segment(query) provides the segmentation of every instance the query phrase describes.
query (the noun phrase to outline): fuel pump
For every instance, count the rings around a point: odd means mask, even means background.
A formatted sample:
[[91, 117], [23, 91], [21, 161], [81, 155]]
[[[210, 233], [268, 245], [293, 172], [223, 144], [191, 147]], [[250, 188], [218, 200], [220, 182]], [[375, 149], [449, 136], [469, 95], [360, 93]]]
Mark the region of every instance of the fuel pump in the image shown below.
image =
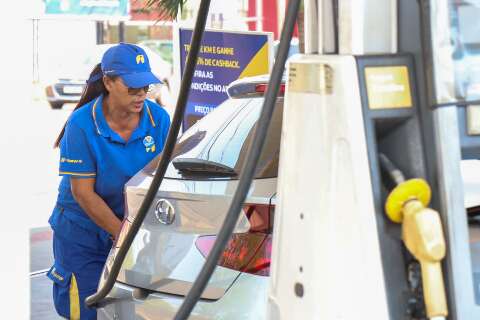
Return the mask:
[[[438, 132], [445, 132], [446, 121], [457, 123], [457, 119], [447, 120], [445, 114], [440, 121], [425, 98], [427, 94], [423, 75], [430, 71], [428, 63], [422, 64], [425, 55], [431, 54], [430, 46], [424, 41], [410, 47], [408, 37], [416, 38], [426, 26], [420, 16], [433, 13], [426, 1], [326, 1], [310, 1], [309, 8], [316, 8], [316, 16], [309, 12], [305, 26], [319, 29], [306, 32], [311, 38], [307, 54], [297, 56], [289, 61], [282, 134], [277, 203], [273, 239], [271, 278], [268, 305], [269, 319], [444, 319], [452, 308], [451, 319], [476, 319], [469, 316], [460, 317], [457, 312], [460, 283], [450, 281], [445, 288], [444, 273], [453, 278], [451, 265], [469, 265], [469, 260], [462, 247], [468, 245], [460, 175], [453, 177], [459, 170], [459, 161], [442, 149], [444, 142], [454, 140], [458, 133], [440, 137]], [[464, 214], [454, 232], [448, 222], [456, 224], [448, 207], [439, 204], [446, 201], [457, 207], [457, 214]], [[458, 232], [462, 258], [448, 242]], [[456, 190], [450, 190], [446, 181], [443, 193], [436, 179], [454, 182]], [[434, 9], [444, 14], [446, 9], [435, 5], [446, 1], [432, 1]], [[394, 163], [395, 173], [403, 173], [395, 180], [388, 176]], [[446, 175], [447, 166], [456, 169]], [[332, 38], [338, 46], [332, 50]], [[404, 176], [414, 179], [404, 181]]]

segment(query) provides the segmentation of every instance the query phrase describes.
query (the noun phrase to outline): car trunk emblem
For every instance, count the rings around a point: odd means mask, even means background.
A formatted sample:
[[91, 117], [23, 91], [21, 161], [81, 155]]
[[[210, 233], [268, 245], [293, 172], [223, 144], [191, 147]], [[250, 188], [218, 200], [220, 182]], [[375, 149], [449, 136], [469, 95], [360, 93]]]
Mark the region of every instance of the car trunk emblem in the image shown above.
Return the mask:
[[168, 225], [172, 224], [175, 218], [175, 211], [172, 205], [169, 201], [164, 199], [161, 199], [157, 201], [155, 208], [155, 215], [158, 221], [163, 224]]

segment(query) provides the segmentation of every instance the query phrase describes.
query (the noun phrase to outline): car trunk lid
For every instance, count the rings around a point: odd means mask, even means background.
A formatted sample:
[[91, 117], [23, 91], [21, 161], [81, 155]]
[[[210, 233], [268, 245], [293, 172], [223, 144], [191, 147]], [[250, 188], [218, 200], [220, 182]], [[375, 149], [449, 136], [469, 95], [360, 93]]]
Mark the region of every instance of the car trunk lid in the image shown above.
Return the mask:
[[[216, 179], [200, 181], [165, 178], [142, 225], [131, 246], [117, 280], [129, 285], [158, 292], [183, 296], [187, 294], [205, 262], [205, 257], [195, 243], [200, 237], [217, 235], [221, 227], [239, 180]], [[153, 177], [141, 172], [128, 183], [126, 188], [127, 222], [133, 221]], [[215, 300], [221, 298], [241, 272], [228, 267], [218, 266], [202, 295], [203, 299]], [[275, 179], [258, 179], [253, 182], [246, 203], [269, 205], [272, 194], [271, 190], [275, 190]], [[243, 234], [249, 231], [251, 225], [244, 212], [239, 217], [234, 233]]]

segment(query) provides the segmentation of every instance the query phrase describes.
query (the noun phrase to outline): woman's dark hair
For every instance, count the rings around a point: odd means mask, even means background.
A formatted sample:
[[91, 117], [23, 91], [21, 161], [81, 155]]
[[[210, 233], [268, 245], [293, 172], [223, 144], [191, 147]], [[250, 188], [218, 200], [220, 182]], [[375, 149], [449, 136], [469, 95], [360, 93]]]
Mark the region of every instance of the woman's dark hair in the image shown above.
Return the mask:
[[163, 78], [162, 80], [163, 84], [167, 87], [168, 90], [170, 90], [170, 84], [168, 79], [167, 78]]
[[[86, 104], [92, 100], [103, 94], [107, 96], [108, 92], [104, 86], [101, 65], [99, 62], [93, 69], [90, 74], [89, 79], [85, 88], [82, 93], [81, 97], [79, 101], [72, 112], [78, 109]], [[64, 134], [67, 122], [66, 122], [63, 127], [54, 144], [54, 148], [58, 147], [62, 138]]]

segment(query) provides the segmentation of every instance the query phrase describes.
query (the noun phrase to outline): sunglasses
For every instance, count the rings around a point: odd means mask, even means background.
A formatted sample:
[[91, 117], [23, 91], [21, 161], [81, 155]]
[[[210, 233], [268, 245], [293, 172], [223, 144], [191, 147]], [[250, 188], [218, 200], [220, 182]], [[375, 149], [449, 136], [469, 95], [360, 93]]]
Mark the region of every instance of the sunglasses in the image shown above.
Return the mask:
[[141, 94], [146, 94], [150, 92], [152, 87], [153, 86], [149, 85], [141, 88], [133, 88], [127, 87], [128, 93], [128, 94], [133, 96]]

